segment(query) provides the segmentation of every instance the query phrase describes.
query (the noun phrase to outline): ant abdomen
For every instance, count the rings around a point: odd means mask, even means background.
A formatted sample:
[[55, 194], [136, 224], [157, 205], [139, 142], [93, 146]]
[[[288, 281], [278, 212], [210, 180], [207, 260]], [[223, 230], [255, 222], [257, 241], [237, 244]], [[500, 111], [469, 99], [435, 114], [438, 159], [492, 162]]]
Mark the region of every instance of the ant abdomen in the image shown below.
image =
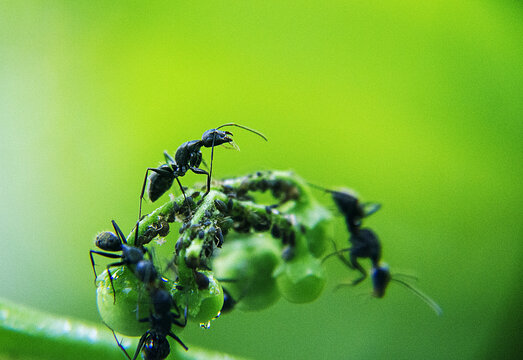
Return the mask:
[[[174, 176], [166, 176], [157, 172], [153, 172], [149, 177], [150, 183], [149, 181], [148, 195], [151, 202], [154, 202], [166, 192], [170, 189], [172, 185], [175, 178]], [[170, 166], [174, 165], [164, 164], [159, 167], [159, 170], [167, 172], [171, 170]]]
[[155, 334], [149, 337], [145, 342], [143, 349], [144, 360], [161, 360], [166, 359], [170, 352], [170, 346], [168, 341], [165, 336], [159, 336]]
[[99, 248], [106, 251], [112, 251], [114, 252], [122, 250], [122, 244], [119, 238], [113, 232], [105, 231], [100, 233], [96, 236], [95, 245]]

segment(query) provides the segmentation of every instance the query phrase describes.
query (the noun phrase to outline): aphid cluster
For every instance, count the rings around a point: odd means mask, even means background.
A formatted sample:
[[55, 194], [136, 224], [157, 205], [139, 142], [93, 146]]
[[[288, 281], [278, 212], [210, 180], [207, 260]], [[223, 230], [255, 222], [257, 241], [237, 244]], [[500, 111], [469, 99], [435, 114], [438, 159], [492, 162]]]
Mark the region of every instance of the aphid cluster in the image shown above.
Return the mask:
[[[360, 283], [368, 274], [358, 260], [367, 258], [371, 260], [371, 274], [375, 296], [382, 297], [389, 282], [394, 280], [412, 289], [435, 309], [439, 309], [435, 303], [403, 281], [391, 276], [387, 266], [381, 263], [381, 244], [374, 232], [362, 226], [362, 220], [379, 209], [379, 204], [363, 204], [348, 192], [321, 189], [330, 193], [339, 211], [343, 215], [349, 235], [350, 248], [342, 249], [324, 257], [330, 238], [331, 213], [312, 197], [309, 185], [293, 172], [273, 171], [258, 172], [245, 176], [221, 180], [211, 185], [214, 146], [232, 143], [232, 133], [218, 130], [226, 126], [236, 126], [266, 138], [258, 132], [240, 125], [230, 123], [205, 132], [201, 139], [184, 142], [172, 157], [165, 151], [165, 164], [147, 169], [140, 195], [139, 220], [127, 238], [113, 219], [114, 232], [106, 231], [97, 235], [95, 243], [100, 250], [90, 250], [90, 257], [97, 286], [99, 312], [110, 329], [131, 336], [141, 336], [132, 360], [137, 359], [141, 352], [145, 359], [164, 359], [171, 353], [168, 338], [174, 339], [187, 351], [186, 346], [176, 334], [176, 327], [184, 327], [189, 320], [208, 328], [211, 320], [236, 308], [247, 310], [260, 310], [272, 305], [281, 297], [293, 303], [305, 303], [315, 300], [324, 289], [326, 278], [322, 262], [334, 254], [350, 268], [361, 274], [352, 284]], [[148, 181], [148, 196], [152, 203], [169, 190], [176, 178], [182, 195], [174, 197], [151, 213], [141, 217], [142, 203]], [[179, 180], [189, 171], [207, 176], [205, 187], [184, 188]], [[165, 242], [171, 247], [171, 257], [162, 263], [155, 251], [168, 235], [172, 238], [178, 228], [179, 239]], [[94, 254], [117, 260], [107, 265], [104, 274], [96, 276]], [[211, 148], [210, 171], [199, 168], [203, 162], [201, 147]], [[127, 358], [132, 358], [114, 335], [115, 339]]]

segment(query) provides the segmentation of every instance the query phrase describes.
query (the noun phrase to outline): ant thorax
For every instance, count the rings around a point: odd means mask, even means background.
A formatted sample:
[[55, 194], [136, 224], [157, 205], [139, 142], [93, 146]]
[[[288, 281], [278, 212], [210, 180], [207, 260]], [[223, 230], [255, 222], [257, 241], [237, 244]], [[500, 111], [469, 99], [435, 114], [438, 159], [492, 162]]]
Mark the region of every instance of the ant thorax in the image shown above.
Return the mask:
[[[189, 169], [190, 166], [198, 167], [200, 163], [196, 164], [198, 159], [198, 154], [202, 145], [201, 140], [193, 140], [184, 143], [178, 148], [175, 154], [175, 161], [179, 169], [178, 169], [181, 174], [185, 174]], [[201, 163], [201, 154], [199, 157]]]
[[133, 246], [123, 245], [122, 246], [122, 255], [123, 260], [129, 264], [136, 264], [140, 261], [143, 260], [143, 251], [139, 248]]

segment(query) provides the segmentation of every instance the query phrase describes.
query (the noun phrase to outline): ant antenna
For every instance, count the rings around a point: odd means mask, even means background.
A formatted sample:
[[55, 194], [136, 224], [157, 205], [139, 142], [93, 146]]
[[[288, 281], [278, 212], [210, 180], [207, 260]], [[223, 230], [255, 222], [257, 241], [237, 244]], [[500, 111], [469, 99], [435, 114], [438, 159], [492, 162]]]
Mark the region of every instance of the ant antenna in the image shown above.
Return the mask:
[[328, 193], [335, 193], [339, 191], [337, 191], [331, 190], [321, 186], [308, 182], [306, 182], [308, 185], [319, 190], [324, 191]]
[[394, 277], [390, 279], [400, 284], [406, 288], [410, 290], [429, 306], [438, 316], [441, 316], [443, 312], [442, 308], [433, 300], [428, 296], [407, 282], [403, 280], [398, 279]]
[[[262, 133], [250, 128], [234, 123], [228, 123], [220, 126], [215, 129], [217, 130], [223, 127], [230, 126], [235, 126], [251, 132], [261, 137], [266, 141], [268, 141], [268, 140]], [[210, 179], [212, 178], [213, 160], [214, 148], [215, 138], [215, 134], [213, 134], [213, 137], [211, 149], [211, 156], [209, 174], [207, 188], [207, 193], [210, 189]]]
[[258, 131], [247, 127], [239, 124], [233, 123], [226, 123], [228, 124], [224, 124], [216, 128], [216, 130], [227, 126], [235, 126], [251, 132], [256, 134], [263, 138], [265, 141], [269, 141], [268, 140], [262, 133]]
[[123, 244], [127, 244], [126, 238], [125, 237], [123, 233], [119, 227], [114, 220], [112, 220], [112, 224], [117, 236], [121, 240]]

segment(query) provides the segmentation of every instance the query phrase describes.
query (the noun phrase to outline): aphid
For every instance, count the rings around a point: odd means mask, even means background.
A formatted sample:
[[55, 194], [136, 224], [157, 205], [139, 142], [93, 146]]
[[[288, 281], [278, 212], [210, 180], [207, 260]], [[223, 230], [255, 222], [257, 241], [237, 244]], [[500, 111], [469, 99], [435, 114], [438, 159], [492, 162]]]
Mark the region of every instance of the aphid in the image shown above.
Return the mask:
[[226, 288], [222, 286], [224, 299], [223, 305], [221, 311], [220, 309], [220, 314], [228, 313], [229, 312], [233, 310], [237, 303], [237, 302], [232, 296]]
[[[220, 315], [223, 314], [228, 313], [233, 310], [240, 301], [244, 298], [248, 291], [249, 287], [243, 287], [242, 292], [236, 300], [223, 284], [222, 285], [223, 294], [224, 298], [224, 302], [220, 311]], [[222, 283], [237, 283], [239, 281], [238, 279], [223, 278], [218, 280]]]
[[218, 248], [221, 248], [223, 244], [224, 240], [224, 235], [220, 227], [218, 227], [216, 228], [215, 237], [215, 243]]
[[227, 204], [223, 201], [219, 199], [215, 199], [214, 202], [216, 209], [222, 213], [228, 213], [228, 209]]
[[[361, 273], [360, 277], [352, 281], [352, 284], [340, 284], [337, 288], [348, 285], [357, 285], [367, 277], [367, 272], [358, 261], [358, 259], [367, 258], [371, 260], [371, 278], [373, 286], [373, 296], [380, 298], [384, 297], [388, 284], [393, 281], [407, 288], [420, 298], [435, 311], [437, 315], [442, 315], [442, 308], [429, 297], [405, 281], [398, 278], [401, 274], [391, 275], [388, 265], [381, 262], [381, 244], [377, 236], [372, 230], [365, 228], [351, 234], [349, 240], [352, 246], [348, 248], [337, 250], [334, 242], [335, 252], [326, 256], [323, 261], [336, 254], [341, 261], [350, 268], [357, 270]], [[349, 252], [349, 259], [343, 256], [343, 252]]]
[[[178, 178], [183, 176], [190, 170], [197, 174], [207, 175], [207, 187], [205, 195], [210, 191], [210, 187], [212, 171], [214, 147], [224, 144], [233, 142], [231, 132], [218, 130], [227, 126], [235, 126], [254, 133], [258, 135], [267, 141], [267, 138], [262, 134], [250, 128], [234, 123], [228, 123], [213, 129], [207, 130], [202, 136], [201, 140], [194, 140], [186, 142], [179, 146], [175, 154], [174, 159], [166, 152], [164, 152], [166, 163], [157, 168], [147, 168], [140, 196], [140, 207], [139, 216], [141, 216], [141, 207], [149, 171], [153, 172], [149, 178], [149, 188], [148, 192], [149, 198], [153, 203], [161, 196], [172, 186], [174, 179], [176, 179], [185, 198], [188, 199]], [[202, 161], [201, 147], [211, 148], [211, 159], [209, 172], [199, 168]]]
[[[105, 251], [90, 250], [90, 257], [95, 278], [95, 283], [97, 277], [93, 255], [96, 254], [109, 258], [116, 259], [121, 259], [121, 261], [115, 262], [107, 265], [107, 270], [110, 280], [114, 298], [114, 303], [116, 303], [116, 295], [113, 283], [113, 279], [110, 270], [111, 267], [122, 266], [128, 266], [139, 279], [146, 284], [155, 280], [158, 276], [157, 272], [151, 260], [144, 259], [144, 255], [148, 252], [146, 248], [133, 246], [128, 245], [125, 237], [120, 229], [113, 219], [112, 222], [115, 233], [106, 231], [99, 234], [96, 238], [95, 243], [97, 247]], [[135, 243], [138, 239], [138, 223], [136, 227], [136, 232]], [[111, 252], [119, 252], [120, 250], [121, 254], [115, 254]]]
[[207, 289], [209, 287], [210, 281], [208, 277], [204, 274], [195, 270], [194, 271], [194, 278], [199, 290]]
[[375, 203], [360, 203], [358, 198], [347, 191], [336, 191], [327, 189], [313, 184], [308, 184], [311, 186], [330, 193], [338, 209], [343, 214], [348, 229], [350, 233], [358, 232], [362, 219], [371, 215], [378, 211], [381, 208], [381, 204]]

